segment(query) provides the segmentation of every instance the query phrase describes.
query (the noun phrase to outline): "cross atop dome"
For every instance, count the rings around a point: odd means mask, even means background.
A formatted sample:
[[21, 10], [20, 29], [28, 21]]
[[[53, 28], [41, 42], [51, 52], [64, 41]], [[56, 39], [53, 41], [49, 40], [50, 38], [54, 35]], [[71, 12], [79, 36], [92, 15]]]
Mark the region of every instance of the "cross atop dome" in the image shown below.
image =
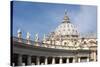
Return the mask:
[[65, 8], [65, 15], [67, 15], [67, 10]]

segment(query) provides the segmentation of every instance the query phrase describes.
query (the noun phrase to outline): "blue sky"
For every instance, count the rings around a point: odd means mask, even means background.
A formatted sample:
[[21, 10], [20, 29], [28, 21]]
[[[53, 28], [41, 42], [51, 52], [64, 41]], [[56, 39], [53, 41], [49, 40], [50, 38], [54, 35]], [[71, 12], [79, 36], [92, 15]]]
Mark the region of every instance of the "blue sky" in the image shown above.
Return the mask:
[[79, 32], [82, 33], [94, 32], [95, 34], [97, 31], [97, 7], [95, 6], [79, 5], [63, 4], [56, 4], [44, 3], [30, 2], [18, 1], [14, 1], [13, 4], [13, 8], [12, 6], [13, 10], [13, 36], [17, 36], [17, 30], [20, 29], [21, 29], [22, 33], [22, 37], [25, 38], [26, 36], [26, 32], [30, 32], [31, 36], [31, 39], [34, 39], [35, 34], [38, 33], [40, 38], [40, 40], [43, 36], [43, 34], [47, 34], [55, 30], [56, 27], [60, 24], [61, 24], [61, 23], [63, 19], [65, 10], [67, 10], [67, 15], [69, 16], [71, 23], [76, 25]]

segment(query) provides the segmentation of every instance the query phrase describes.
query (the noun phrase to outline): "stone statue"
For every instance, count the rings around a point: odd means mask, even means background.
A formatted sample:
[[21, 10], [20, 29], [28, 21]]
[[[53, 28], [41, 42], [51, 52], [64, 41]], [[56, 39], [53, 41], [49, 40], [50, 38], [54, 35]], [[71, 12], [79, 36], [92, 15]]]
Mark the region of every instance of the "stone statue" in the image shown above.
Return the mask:
[[18, 34], [18, 38], [21, 38], [21, 34], [22, 36], [21, 31], [19, 28], [17, 32]]
[[46, 37], [44, 33], [43, 42], [44, 44], [46, 40]]
[[35, 34], [35, 41], [37, 42], [39, 39], [38, 34], [39, 33]]
[[30, 33], [28, 31], [27, 34], [26, 39], [29, 40], [30, 38]]

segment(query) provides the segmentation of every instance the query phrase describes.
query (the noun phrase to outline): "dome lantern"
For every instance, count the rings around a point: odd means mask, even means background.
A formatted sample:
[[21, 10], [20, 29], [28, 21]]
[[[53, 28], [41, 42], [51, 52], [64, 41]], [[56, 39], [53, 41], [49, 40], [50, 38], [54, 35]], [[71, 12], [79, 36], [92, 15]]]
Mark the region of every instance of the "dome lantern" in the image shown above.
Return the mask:
[[63, 17], [63, 22], [61, 23], [70, 23], [69, 18], [67, 15], [67, 11], [65, 9], [64, 19]]

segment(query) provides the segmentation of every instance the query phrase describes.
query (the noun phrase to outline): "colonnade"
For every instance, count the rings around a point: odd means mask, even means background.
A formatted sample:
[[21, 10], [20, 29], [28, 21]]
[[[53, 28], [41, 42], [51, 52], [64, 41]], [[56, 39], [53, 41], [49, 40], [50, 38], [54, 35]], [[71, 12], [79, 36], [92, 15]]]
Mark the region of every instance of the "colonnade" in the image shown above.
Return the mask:
[[[16, 59], [15, 57], [16, 61], [14, 61], [12, 65], [18, 66], [31, 65], [41, 65], [54, 64], [58, 64], [56, 63], [60, 64], [65, 63], [70, 63], [81, 62], [81, 57], [78, 57], [77, 59], [74, 57], [63, 57], [61, 56], [57, 57], [51, 56], [53, 57], [41, 56], [34, 56], [26, 55], [26, 58], [22, 56], [25, 56], [23, 55], [18, 54], [17, 57]], [[85, 60], [86, 60], [88, 63], [89, 59], [87, 56]], [[35, 59], [32, 59], [33, 58]], [[58, 59], [58, 60], [57, 61], [57, 59]], [[77, 60], [79, 61], [76, 61]]]

